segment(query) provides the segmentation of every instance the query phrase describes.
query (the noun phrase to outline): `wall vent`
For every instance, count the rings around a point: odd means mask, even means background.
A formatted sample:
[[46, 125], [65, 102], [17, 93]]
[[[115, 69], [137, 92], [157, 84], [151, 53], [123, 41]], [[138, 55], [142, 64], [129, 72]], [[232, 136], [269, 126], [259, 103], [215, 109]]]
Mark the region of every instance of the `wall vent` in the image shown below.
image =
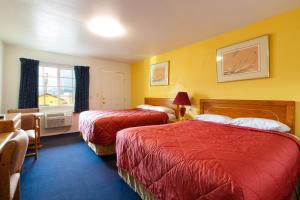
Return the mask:
[[64, 112], [59, 112], [55, 113], [45, 113], [45, 127], [46, 129], [53, 128], [69, 126], [73, 125], [72, 124], [72, 113]]

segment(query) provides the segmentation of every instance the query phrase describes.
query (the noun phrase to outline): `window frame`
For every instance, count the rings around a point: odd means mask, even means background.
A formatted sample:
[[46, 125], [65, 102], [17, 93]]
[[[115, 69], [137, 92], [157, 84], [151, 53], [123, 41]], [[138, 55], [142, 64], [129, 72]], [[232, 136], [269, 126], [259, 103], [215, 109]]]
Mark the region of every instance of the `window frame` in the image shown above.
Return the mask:
[[[49, 86], [47, 87], [43, 82], [43, 84], [39, 83], [38, 85], [39, 89], [41, 86], [45, 94], [46, 88], [46, 87], [49, 88], [49, 87], [56, 88], [57, 88], [57, 104], [55, 105], [42, 105], [38, 104], [39, 108], [74, 108], [75, 102], [75, 90], [76, 84], [74, 68], [70, 65], [66, 65], [53, 63], [40, 62], [39, 67], [39, 78], [44, 78], [45, 76], [44, 70], [41, 74], [40, 71], [42, 67], [43, 71], [45, 67], [58, 69], [57, 70], [57, 72], [56, 77], [54, 76], [47, 76], [50, 78], [56, 78], [57, 85], [58, 86]], [[61, 99], [60, 98], [62, 95], [60, 93], [61, 88], [65, 88], [64, 87], [73, 89], [72, 90], [72, 104], [65, 104], [67, 105], [60, 104]], [[62, 78], [67, 79], [71, 79], [72, 85], [72, 87], [64, 86], [61, 87], [60, 79]], [[61, 72], [61, 70], [71, 70], [72, 72], [72, 78], [71, 78], [64, 76], [60, 76]], [[45, 98], [44, 101], [45, 103]]]

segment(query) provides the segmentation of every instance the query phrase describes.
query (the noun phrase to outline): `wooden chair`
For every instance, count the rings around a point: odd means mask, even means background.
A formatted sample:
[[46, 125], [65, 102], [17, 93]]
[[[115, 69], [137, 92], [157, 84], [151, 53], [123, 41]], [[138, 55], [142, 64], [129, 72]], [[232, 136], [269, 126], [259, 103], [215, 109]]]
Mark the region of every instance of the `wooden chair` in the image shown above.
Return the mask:
[[38, 118], [33, 114], [28, 114], [21, 117], [21, 129], [24, 130], [29, 138], [29, 148], [27, 149], [34, 151], [31, 153], [27, 153], [26, 156], [34, 156], [36, 160], [38, 156], [38, 152], [40, 133], [40, 129], [39, 125], [40, 123], [40, 119]]
[[33, 153], [29, 153], [25, 155], [27, 156], [34, 156], [36, 160], [38, 156], [38, 149], [40, 145], [40, 118], [38, 117], [34, 114], [29, 114], [31, 113], [35, 113], [39, 112], [39, 109], [37, 108], [33, 108], [31, 109], [12, 109], [7, 111], [7, 113], [23, 113], [23, 115], [21, 117], [21, 129], [25, 130], [25, 131], [29, 138], [29, 150], [33, 150]]
[[20, 174], [24, 160], [24, 159], [28, 145], [28, 137], [26, 133], [22, 130], [18, 130], [15, 137], [6, 143], [0, 150], [0, 200], [20, 200]]

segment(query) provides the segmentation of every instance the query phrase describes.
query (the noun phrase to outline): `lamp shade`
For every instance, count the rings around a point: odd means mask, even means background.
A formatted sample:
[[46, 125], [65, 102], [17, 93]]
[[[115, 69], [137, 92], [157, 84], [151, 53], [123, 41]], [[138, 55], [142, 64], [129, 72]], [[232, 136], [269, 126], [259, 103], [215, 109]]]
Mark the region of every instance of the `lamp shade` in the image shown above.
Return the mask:
[[187, 92], [178, 92], [178, 94], [176, 96], [175, 101], [174, 99], [173, 104], [180, 105], [191, 105], [191, 103], [188, 96]]

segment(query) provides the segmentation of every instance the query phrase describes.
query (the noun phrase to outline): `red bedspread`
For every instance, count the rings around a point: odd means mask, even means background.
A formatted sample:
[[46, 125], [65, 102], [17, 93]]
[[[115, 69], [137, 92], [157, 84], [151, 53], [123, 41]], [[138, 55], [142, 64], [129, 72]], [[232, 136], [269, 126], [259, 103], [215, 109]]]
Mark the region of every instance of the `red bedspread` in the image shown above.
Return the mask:
[[167, 123], [168, 119], [168, 115], [166, 113], [148, 110], [138, 109], [129, 109], [125, 110], [121, 110], [101, 111], [87, 111], [80, 113], [79, 120], [79, 130], [87, 137], [89, 142], [100, 145], [110, 145], [115, 144], [116, 137], [116, 133], [124, 128], [141, 126], [150, 125], [155, 125]]
[[242, 199], [253, 200], [257, 199], [266, 200], [285, 200], [291, 195], [299, 172], [299, 144], [297, 140], [287, 134], [283, 134], [271, 132], [266, 132], [250, 129], [199, 121], [188, 121], [179, 123], [150, 127], [140, 127], [122, 130], [117, 135], [116, 147], [118, 168], [125, 170], [159, 199], [163, 200], [178, 199], [192, 200], [199, 199], [220, 199], [225, 200]]

